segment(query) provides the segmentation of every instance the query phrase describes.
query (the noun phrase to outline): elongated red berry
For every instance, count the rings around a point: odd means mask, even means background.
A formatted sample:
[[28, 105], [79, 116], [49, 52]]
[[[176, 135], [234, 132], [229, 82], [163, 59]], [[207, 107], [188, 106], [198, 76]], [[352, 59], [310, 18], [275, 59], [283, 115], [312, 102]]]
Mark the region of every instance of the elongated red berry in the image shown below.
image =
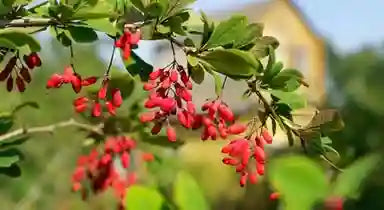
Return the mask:
[[191, 101], [192, 99], [192, 95], [189, 90], [185, 89], [184, 88], [181, 92], [181, 93], [180, 97], [184, 100], [187, 101]]
[[257, 179], [257, 174], [255, 173], [251, 173], [251, 175], [250, 173], [248, 177], [251, 184], [256, 184], [258, 180]]
[[82, 80], [81, 82], [81, 86], [88, 86], [96, 83], [98, 78], [94, 76], [90, 77], [88, 77]]
[[165, 112], [169, 112], [173, 110], [171, 109], [174, 109], [176, 105], [176, 101], [172, 98], [161, 99], [159, 106], [160, 105], [161, 110]]
[[123, 168], [128, 168], [130, 163], [130, 157], [128, 152], [123, 152], [120, 158]]
[[153, 154], [151, 153], [143, 153], [142, 156], [142, 160], [146, 162], [150, 162], [154, 160], [155, 158]]
[[170, 77], [170, 81], [173, 83], [177, 81], [178, 79], [178, 72], [176, 71], [172, 71]]
[[163, 70], [161, 69], [156, 69], [156, 70], [152, 72], [149, 74], [149, 78], [150, 80], [154, 80], [158, 78], [162, 73]]
[[143, 123], [149, 122], [155, 119], [155, 115], [156, 116], [154, 112], [145, 112], [147, 113], [142, 113], [139, 118], [141, 119], [139, 120]]
[[265, 153], [264, 149], [263, 149], [260, 147], [259, 146], [255, 146], [254, 149], [254, 156], [256, 160], [257, 161], [261, 163], [264, 163], [265, 161]]
[[157, 123], [152, 127], [151, 132], [154, 136], [155, 135], [157, 134], [161, 131], [162, 127], [162, 124], [161, 123]]
[[130, 57], [131, 53], [131, 48], [130, 44], [125, 44], [123, 51], [123, 56], [124, 60], [126, 60]]
[[248, 174], [246, 173], [244, 174], [242, 174], [240, 178], [240, 186], [243, 187], [244, 187], [246, 183], [248, 178]]
[[208, 131], [208, 135], [210, 136], [212, 140], [215, 140], [217, 137], [217, 132], [215, 126], [208, 126], [207, 131]]
[[74, 100], [73, 105], [75, 106], [87, 103], [89, 100], [87, 97], [83, 96], [82, 97], [78, 97], [78, 98]]
[[272, 192], [274, 193], [271, 193], [269, 197], [271, 201], [272, 200], [276, 200], [280, 198], [280, 193], [276, 192]]
[[94, 106], [92, 111], [92, 115], [95, 117], [97, 117], [101, 116], [102, 110], [101, 104], [97, 102], [94, 104]]
[[107, 82], [104, 82], [103, 86], [99, 89], [98, 94], [98, 98], [101, 99], [105, 99], [107, 94], [108, 84]]
[[237, 124], [234, 124], [228, 127], [228, 132], [231, 134], [239, 134], [243, 133], [246, 129], [246, 126], [243, 124], [235, 123]]
[[120, 107], [123, 102], [122, 96], [121, 93], [122, 92], [118, 89], [116, 88], [112, 90], [112, 102], [114, 106], [119, 107]]
[[188, 128], [188, 124], [186, 114], [185, 116], [184, 112], [180, 111], [177, 113], [178, 122], [179, 120], [180, 124], [187, 128]]
[[171, 142], [175, 142], [177, 138], [176, 137], [176, 133], [175, 129], [171, 126], [168, 126], [166, 131], [168, 138], [169, 141]]
[[231, 112], [230, 108], [223, 104], [220, 104], [218, 108], [219, 113], [220, 117], [227, 121], [231, 122], [234, 121], [234, 115], [232, 111]]
[[116, 115], [116, 107], [111, 103], [113, 102], [107, 101], [106, 100], [105, 105], [106, 107], [108, 112], [112, 115], [114, 115], [112, 116]]
[[235, 166], [240, 163], [239, 162], [239, 161], [235, 159], [226, 157], [226, 158], [223, 159], [222, 162], [227, 165], [230, 165]]
[[77, 113], [81, 113], [87, 110], [88, 106], [86, 103], [82, 103], [84, 104], [75, 105], [74, 108], [75, 106], [75, 110]]
[[11, 92], [13, 88], [13, 80], [12, 75], [10, 75], [7, 80], [6, 87], [8, 92]]
[[144, 90], [149, 91], [156, 87], [157, 85], [153, 83], [145, 83], [143, 87]]
[[16, 79], [16, 85], [19, 91], [20, 92], [24, 92], [25, 90], [25, 84], [23, 80], [20, 76], [17, 76]]
[[70, 83], [72, 80], [74, 76], [74, 72], [71, 66], [68, 66], [64, 68], [64, 72], [62, 76], [63, 82], [66, 83]]
[[56, 88], [60, 87], [63, 83], [63, 79], [64, 80], [62, 76], [58, 74], [53, 74], [47, 82], [46, 88]]
[[258, 174], [260, 175], [264, 175], [265, 166], [264, 163], [259, 163], [261, 162], [256, 161], [256, 169]]
[[22, 67], [20, 71], [20, 75], [23, 77], [24, 81], [26, 81], [28, 83], [32, 82], [31, 81], [31, 77], [29, 72], [27, 68], [23, 67]]
[[82, 81], [80, 75], [76, 74], [74, 74], [71, 81], [72, 87], [75, 93], [79, 93], [81, 91], [82, 85]]
[[267, 129], [263, 129], [262, 132], [262, 136], [267, 144], [272, 144], [273, 139], [271, 135], [269, 133]]

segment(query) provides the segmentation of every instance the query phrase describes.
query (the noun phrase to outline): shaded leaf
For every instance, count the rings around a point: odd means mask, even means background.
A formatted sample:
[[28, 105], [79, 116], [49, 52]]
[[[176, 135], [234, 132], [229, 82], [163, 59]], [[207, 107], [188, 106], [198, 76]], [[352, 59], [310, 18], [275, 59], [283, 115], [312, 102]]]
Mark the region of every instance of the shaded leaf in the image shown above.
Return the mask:
[[19, 145], [23, 143], [29, 139], [29, 136], [25, 135], [21, 135], [21, 136], [12, 137], [7, 139], [5, 139], [0, 143], [0, 147], [3, 148], [14, 146], [15, 146]]
[[20, 176], [21, 175], [21, 171], [20, 167], [16, 164], [13, 164], [9, 167], [0, 167], [0, 174], [1, 174], [11, 177], [15, 178]]
[[80, 26], [71, 26], [67, 28], [70, 34], [74, 41], [82, 43], [83, 42], [92, 42], [97, 40], [98, 38], [96, 32], [91, 28]]
[[276, 49], [279, 45], [279, 43], [277, 39], [273, 37], [269, 36], [265, 36], [256, 40], [254, 45], [251, 49], [250, 52], [251, 52], [258, 58], [263, 58], [269, 55], [270, 49], [269, 51], [269, 47], [272, 46], [273, 49]]
[[344, 123], [339, 112], [336, 110], [330, 109], [328, 110], [322, 110], [316, 113], [310, 122], [306, 127], [307, 129], [314, 128], [320, 128], [322, 132], [326, 132], [324, 133], [341, 130], [344, 126]]
[[86, 22], [89, 26], [98, 31], [104, 32], [110, 35], [116, 35], [117, 31], [118, 31], [114, 25], [107, 18], [103, 18], [101, 19], [87, 20]]
[[13, 164], [19, 161], [22, 157], [22, 155], [20, 151], [16, 149], [12, 148], [6, 150], [0, 151], [0, 167], [9, 167]]
[[31, 101], [26, 101], [28, 102], [24, 102], [18, 105], [13, 109], [12, 114], [16, 114], [19, 111], [27, 107], [32, 107], [30, 108], [38, 109], [40, 108], [37, 102]]
[[[285, 157], [272, 160], [268, 167], [270, 181], [275, 189], [281, 194], [281, 198], [284, 202], [285, 210], [306, 210], [311, 209], [314, 203], [319, 200], [324, 198], [327, 195], [328, 189], [327, 181], [324, 173], [318, 164], [307, 158], [299, 156], [285, 156]], [[300, 195], [300, 199], [298, 199], [297, 195]]]
[[130, 187], [129, 187], [127, 191], [127, 194], [125, 200], [126, 208], [130, 210], [160, 210], [164, 202], [164, 198], [163, 197], [157, 190], [142, 186], [138, 185], [134, 185]]
[[13, 118], [12, 114], [7, 112], [2, 112], [4, 113], [0, 113], [0, 134], [3, 134], [9, 131], [13, 125]]
[[174, 196], [174, 200], [179, 209], [184, 210], [205, 210], [209, 209], [209, 207], [208, 202], [207, 202], [201, 189], [196, 181], [189, 173], [182, 171], [178, 173], [175, 181], [173, 194]]
[[291, 92], [296, 90], [300, 87], [302, 83], [303, 77], [302, 73], [295, 69], [284, 69], [284, 70], [277, 74], [269, 83], [269, 87], [273, 89], [279, 89], [287, 92]]
[[152, 72], [153, 68], [153, 66], [147, 63], [143, 60], [134, 52], [132, 52], [129, 61], [125, 62], [125, 65], [126, 69], [132, 76], [139, 75], [142, 81], [147, 81], [150, 73]]
[[286, 92], [278, 90], [268, 90], [268, 92], [272, 94], [274, 96], [279, 99], [277, 103], [281, 103], [289, 105], [290, 108], [294, 110], [295, 109], [305, 108], [307, 104], [307, 103], [306, 99], [302, 96], [298, 95], [297, 93], [291, 92]]
[[262, 36], [264, 27], [263, 24], [255, 23], [253, 23], [246, 26], [244, 34], [236, 39], [233, 47], [236, 48], [241, 48], [248, 45], [249, 44], [253, 43], [253, 42], [257, 37], [261, 37]]
[[190, 74], [191, 78], [195, 83], [200, 84], [204, 81], [205, 71], [202, 65], [199, 64], [195, 66], [190, 65], [190, 62], [188, 62], [188, 69], [190, 70]]

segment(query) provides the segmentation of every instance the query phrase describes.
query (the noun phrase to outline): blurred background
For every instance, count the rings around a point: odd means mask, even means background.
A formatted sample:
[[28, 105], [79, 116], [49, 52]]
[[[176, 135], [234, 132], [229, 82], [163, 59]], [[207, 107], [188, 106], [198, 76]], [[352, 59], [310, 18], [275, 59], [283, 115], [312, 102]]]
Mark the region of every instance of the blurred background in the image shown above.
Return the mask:
[[[310, 107], [322, 108], [329, 107], [339, 109], [345, 122], [345, 129], [332, 136], [336, 149], [340, 152], [341, 158], [337, 165], [342, 167], [369, 153], [384, 151], [384, 28], [383, 15], [384, 1], [378, 0], [363, 1], [359, 0], [265, 0], [200, 0], [192, 6], [194, 11], [204, 10], [214, 20], [226, 19], [232, 14], [242, 14], [248, 16], [250, 22], [261, 22], [265, 24], [265, 34], [277, 37], [280, 42], [280, 46], [277, 51], [277, 58], [288, 67], [301, 69], [311, 87], [300, 91], [308, 97]], [[24, 144], [22, 150], [28, 158], [22, 164], [23, 175], [15, 180], [0, 176], [0, 201], [2, 210], [25, 210], [114, 209], [113, 198], [109, 194], [96, 197], [86, 202], [81, 201], [80, 196], [70, 192], [70, 178], [77, 156], [82, 153], [80, 146], [86, 135], [67, 128], [52, 134], [38, 135]], [[187, 142], [177, 151], [167, 151], [167, 160], [158, 175], [164, 177], [163, 186], [171, 184], [174, 170], [185, 169], [191, 172], [198, 182], [211, 208], [219, 210], [250, 209], [264, 210], [277, 208], [276, 203], [268, 200], [270, 190], [266, 181], [244, 188], [239, 187], [238, 178], [232, 169], [222, 164], [220, 150], [224, 142], [201, 142], [193, 135], [184, 135]], [[73, 114], [72, 107], [66, 104], [75, 96], [69, 87], [51, 92], [44, 89], [47, 79], [53, 71], [61, 71], [69, 61], [69, 53], [55, 40], [49, 38], [48, 32], [42, 32], [36, 36], [42, 41], [42, 52], [43, 66], [34, 72], [33, 81], [24, 94], [9, 93], [5, 91], [5, 87], [0, 89], [3, 100], [0, 104], [0, 109], [5, 111], [24, 101], [37, 101], [41, 106], [39, 110], [24, 109], [18, 115], [16, 127], [44, 125], [70, 118]], [[75, 65], [83, 75], [103, 74], [110, 55], [112, 42], [105, 37], [100, 36], [100, 42], [96, 45], [75, 45]], [[384, 193], [384, 170], [378, 167], [366, 182], [361, 190], [362, 196], [346, 209], [384, 209], [384, 200], [380, 199]], [[156, 66], [160, 66], [167, 62], [167, 50], [162, 51], [164, 44], [142, 41], [137, 52], [146, 61]], [[228, 103], [243, 113], [253, 105], [251, 101], [247, 106], [243, 106], [241, 85], [231, 81], [224, 94]], [[199, 104], [205, 99], [214, 96], [213, 84], [210, 80], [195, 90], [194, 96]], [[115, 59], [114, 65], [116, 69], [124, 69], [119, 57]], [[271, 158], [276, 152], [276, 148], [273, 144], [269, 149]], [[191, 24], [199, 24], [199, 17], [191, 17]], [[310, 117], [313, 109], [303, 110], [302, 114]], [[285, 146], [284, 139], [277, 139], [276, 144]]]

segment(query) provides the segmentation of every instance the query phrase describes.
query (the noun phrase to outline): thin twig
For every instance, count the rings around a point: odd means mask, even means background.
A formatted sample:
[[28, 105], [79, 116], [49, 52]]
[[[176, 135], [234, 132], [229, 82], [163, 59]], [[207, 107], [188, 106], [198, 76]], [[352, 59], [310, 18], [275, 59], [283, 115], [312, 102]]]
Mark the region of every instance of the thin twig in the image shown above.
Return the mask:
[[69, 46], [70, 54], [70, 64], [74, 72], [77, 72], [75, 71], [74, 62], [74, 54], [72, 42]]
[[[113, 45], [113, 47], [111, 57], [106, 71], [104, 75], [105, 77], [109, 77], [109, 75], [113, 62], [114, 56], [116, 49], [116, 47], [114, 42]], [[113, 39], [115, 43], [115, 41], [115, 38]]]
[[223, 90], [227, 81], [228, 76], [225, 76], [222, 86], [222, 90]]
[[1, 135], [0, 136], [0, 142], [7, 140], [7, 139], [15, 137], [21, 135], [29, 134], [42, 133], [51, 133], [55, 131], [56, 129], [71, 126], [80, 128], [84, 130], [86, 130], [102, 135], [103, 133], [100, 125], [98, 126], [93, 126], [91, 125], [78, 122], [73, 119], [69, 119], [69, 120], [45, 126], [34, 127], [30, 128], [24, 128], [18, 129], [8, 133]]

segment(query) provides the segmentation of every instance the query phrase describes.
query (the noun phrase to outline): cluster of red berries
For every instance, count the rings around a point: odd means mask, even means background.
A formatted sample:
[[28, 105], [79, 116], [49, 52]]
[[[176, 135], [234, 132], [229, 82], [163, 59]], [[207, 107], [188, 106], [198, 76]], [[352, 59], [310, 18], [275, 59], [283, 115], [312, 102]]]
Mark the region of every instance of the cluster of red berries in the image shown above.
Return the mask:
[[82, 79], [80, 75], [74, 72], [72, 67], [70, 66], [69, 66], [64, 68], [64, 73], [62, 74], [56, 74], [58, 73], [53, 74], [47, 82], [46, 88], [47, 86], [48, 90], [50, 88], [60, 88], [63, 84], [67, 84], [70, 83], [75, 93], [79, 93], [81, 90], [83, 86], [88, 86], [96, 83], [98, 78], [93, 76]]
[[207, 114], [200, 117], [202, 124], [204, 127], [201, 137], [202, 140], [206, 140], [210, 138], [213, 140], [216, 140], [217, 136], [220, 135], [220, 137], [224, 139], [228, 137], [228, 135], [235, 135], [243, 133], [246, 129], [245, 125], [237, 123], [234, 123], [235, 118], [233, 113], [231, 109], [220, 99], [218, 99], [209, 101], [202, 105], [202, 111], [207, 111]]
[[120, 90], [116, 88], [112, 89], [111, 92], [111, 100], [108, 100], [107, 94], [108, 90], [108, 80], [104, 80], [102, 86], [99, 90], [97, 95], [97, 99], [95, 100], [90, 99], [84, 96], [78, 97], [78, 98], [74, 100], [73, 104], [76, 112], [81, 113], [87, 110], [90, 102], [92, 105], [92, 116], [96, 117], [100, 117], [102, 115], [103, 107], [100, 101], [104, 101], [104, 105], [110, 115], [116, 115], [116, 109], [121, 106], [122, 102], [123, 102]]
[[136, 32], [131, 32], [129, 29], [125, 30], [123, 35], [117, 40], [116, 39], [115, 46], [118, 48], [122, 49], [123, 53], [123, 57], [125, 61], [126, 60], [130, 57], [131, 53], [131, 50], [135, 47], [136, 47], [140, 40], [141, 36], [141, 34], [139, 30], [134, 31]]
[[144, 84], [144, 90], [150, 91], [149, 97], [145, 102], [144, 106], [149, 109], [157, 109], [143, 114], [140, 117], [141, 122], [156, 122], [152, 130], [152, 134], [156, 134], [160, 132], [164, 123], [167, 122], [167, 133], [169, 141], [173, 142], [176, 141], [176, 136], [175, 129], [169, 125], [169, 117], [173, 115], [177, 115], [179, 121], [184, 127], [189, 128], [196, 127], [194, 124], [196, 116], [195, 111], [195, 106], [192, 102], [192, 95], [190, 91], [192, 88], [192, 84], [183, 66], [177, 65], [177, 68], [173, 68], [174, 66], [167, 68], [157, 69], [149, 75], [149, 81]]
[[[32, 79], [29, 71], [34, 69], [36, 67], [40, 67], [41, 65], [41, 61], [39, 55], [35, 52], [34, 52], [29, 55], [24, 55], [23, 59], [24, 63], [19, 58], [15, 56], [10, 59], [5, 67], [0, 73], [0, 81], [4, 81], [7, 80], [6, 83], [6, 87], [9, 92], [13, 90], [14, 84], [15, 81], [17, 87], [17, 88], [19, 92], [24, 92], [26, 87], [24, 83], [30, 83]], [[14, 75], [12, 75], [12, 72], [14, 72]], [[15, 76], [15, 80], [14, 79]]]
[[[111, 137], [107, 139], [104, 145], [104, 149], [101, 153], [94, 149], [88, 156], [80, 156], [77, 162], [77, 166], [72, 175], [72, 190], [76, 192], [79, 191], [82, 193], [83, 199], [87, 199], [87, 190], [85, 186], [90, 186], [90, 190], [95, 194], [104, 192], [109, 188], [113, 189], [117, 198], [120, 202], [119, 205], [121, 209], [124, 209], [124, 199], [127, 188], [136, 182], [136, 174], [130, 165], [131, 159], [131, 151], [137, 146], [134, 140], [128, 137], [122, 136], [118, 137]], [[148, 153], [144, 153], [142, 157], [142, 161], [151, 161], [154, 159], [152, 154]], [[120, 164], [124, 171], [118, 171], [119, 166], [116, 165], [116, 159], [120, 159]], [[87, 181], [89, 185], [86, 184]]]
[[266, 154], [264, 150], [264, 144], [272, 144], [272, 138], [268, 131], [264, 128], [263, 128], [260, 135], [256, 136], [252, 141], [251, 138], [240, 138], [233, 140], [222, 148], [222, 153], [228, 154], [230, 156], [224, 158], [223, 161], [224, 164], [234, 166], [236, 167], [236, 172], [241, 175], [240, 180], [240, 186], [245, 186], [248, 180], [253, 184], [257, 183], [257, 175], [261, 176], [264, 175], [265, 164], [266, 158]]
[[[103, 107], [100, 101], [104, 101], [104, 105], [108, 112], [112, 115], [116, 115], [116, 108], [120, 107], [122, 103], [122, 98], [120, 90], [116, 88], [111, 90], [111, 97], [110, 101], [107, 96], [108, 88], [108, 79], [105, 79], [102, 84], [102, 86], [99, 90], [97, 95], [97, 99], [95, 100], [90, 99], [84, 96], [81, 96], [75, 99], [73, 103], [74, 108], [77, 113], [81, 113], [85, 111], [89, 108], [89, 104], [92, 103], [92, 116], [97, 117], [101, 116], [103, 111]], [[49, 90], [49, 88], [60, 88], [64, 84], [71, 84], [73, 89], [75, 93], [79, 93], [81, 91], [82, 87], [92, 85], [97, 82], [98, 78], [93, 76], [82, 79], [80, 75], [73, 71], [73, 67], [69, 66], [64, 69], [64, 74], [53, 74], [48, 81], [46, 86]]]

